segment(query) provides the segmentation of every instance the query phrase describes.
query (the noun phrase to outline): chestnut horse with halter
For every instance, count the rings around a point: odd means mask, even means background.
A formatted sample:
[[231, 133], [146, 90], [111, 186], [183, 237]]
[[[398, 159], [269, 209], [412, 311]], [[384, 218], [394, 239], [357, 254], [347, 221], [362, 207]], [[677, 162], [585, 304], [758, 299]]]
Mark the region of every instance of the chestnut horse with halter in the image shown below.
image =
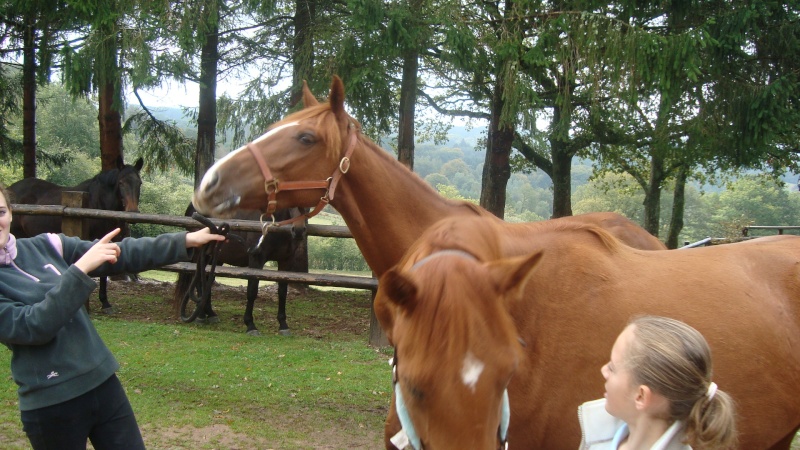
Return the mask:
[[[314, 208], [308, 215], [313, 215], [328, 204], [332, 205], [343, 217], [368, 265], [378, 277], [401, 260], [405, 252], [427, 228], [443, 217], [461, 217], [492, 216], [486, 210], [471, 203], [444, 198], [423, 180], [361, 133], [358, 124], [344, 109], [344, 85], [338, 77], [333, 78], [328, 103], [319, 103], [305, 85], [303, 89], [304, 108], [273, 125], [267, 133], [218, 161], [205, 175], [193, 197], [193, 203], [200, 213], [215, 217], [230, 217], [237, 209], [258, 209], [264, 211], [293, 207]], [[591, 213], [582, 215], [552, 220], [558, 222], [594, 223], [606, 229], [628, 245], [647, 250], [667, 249], [659, 240], [623, 216], [613, 213]], [[386, 434], [391, 437], [401, 428], [396, 416], [387, 419]]]
[[[422, 179], [361, 133], [357, 122], [344, 111], [344, 88], [340, 78], [334, 77], [328, 103], [319, 103], [304, 85], [303, 98], [305, 108], [274, 124], [266, 134], [218, 161], [205, 175], [193, 197], [193, 203], [201, 214], [214, 217], [228, 217], [239, 209], [256, 209], [269, 212], [279, 209], [294, 207], [314, 208], [308, 215], [313, 215], [329, 203], [341, 214], [370, 267], [378, 276], [394, 265], [422, 232], [442, 217], [488, 215], [487, 211], [469, 202], [449, 200], [440, 195]], [[558, 220], [577, 221], [600, 224], [632, 246], [645, 249], [666, 249], [660, 241], [623, 216], [613, 213], [593, 213]]]
[[632, 316], [646, 314], [674, 317], [691, 325], [704, 334], [712, 350], [715, 382], [736, 401], [740, 449], [789, 449], [800, 424], [800, 236], [775, 236], [727, 245], [671, 251], [641, 251], [625, 245], [604, 230], [591, 225], [552, 221], [536, 226], [477, 218], [445, 218], [427, 230], [398, 265], [381, 276], [374, 312], [395, 348], [395, 373], [398, 410], [410, 442], [425, 450], [447, 448], [496, 449], [506, 435], [511, 448], [577, 449], [581, 437], [576, 411], [581, 402], [602, 397], [604, 390], [600, 367], [608, 360], [614, 340]]

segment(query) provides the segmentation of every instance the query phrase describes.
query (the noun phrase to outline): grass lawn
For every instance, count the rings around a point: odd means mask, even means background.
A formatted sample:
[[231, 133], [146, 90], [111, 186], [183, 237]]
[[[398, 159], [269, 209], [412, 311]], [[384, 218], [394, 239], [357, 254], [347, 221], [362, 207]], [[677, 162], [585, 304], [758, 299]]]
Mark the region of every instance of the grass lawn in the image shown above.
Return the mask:
[[[273, 317], [276, 309], [274, 287], [261, 287], [255, 315], [263, 336], [246, 336], [240, 317], [244, 307], [244, 288], [221, 286], [214, 293], [213, 302], [222, 322], [211, 325], [186, 324], [179, 321], [166, 302], [172, 290], [168, 283], [150, 281], [143, 283], [111, 283], [108, 294], [118, 313], [109, 317], [93, 312], [94, 323], [122, 366], [118, 373], [133, 406], [149, 449], [373, 449], [382, 447], [382, 430], [391, 392], [390, 368], [386, 363], [392, 349], [375, 349], [367, 345], [370, 297], [366, 291], [290, 290], [287, 311], [293, 336], [279, 336]], [[6, 368], [6, 382], [0, 385], [0, 440], [2, 449], [29, 449], [19, 421], [15, 386]], [[8, 368], [11, 353], [0, 351], [0, 365]]]

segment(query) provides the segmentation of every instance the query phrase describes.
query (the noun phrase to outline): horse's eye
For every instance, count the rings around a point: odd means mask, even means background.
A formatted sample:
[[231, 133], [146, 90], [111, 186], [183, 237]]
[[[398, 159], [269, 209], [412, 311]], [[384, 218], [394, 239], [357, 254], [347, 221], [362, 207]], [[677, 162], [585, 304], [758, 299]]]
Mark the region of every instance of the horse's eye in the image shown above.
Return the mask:
[[298, 140], [302, 143], [306, 145], [311, 145], [315, 143], [315, 139], [313, 135], [309, 133], [300, 133], [302, 134], [298, 135]]

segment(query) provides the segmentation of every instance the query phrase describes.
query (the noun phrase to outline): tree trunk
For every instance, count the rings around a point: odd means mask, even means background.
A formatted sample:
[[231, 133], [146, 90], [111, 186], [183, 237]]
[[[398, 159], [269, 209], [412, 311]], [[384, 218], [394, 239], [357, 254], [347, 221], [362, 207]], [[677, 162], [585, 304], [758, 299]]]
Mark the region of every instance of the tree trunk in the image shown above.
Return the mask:
[[36, 134], [36, 72], [35, 43], [37, 31], [33, 25], [33, 17], [26, 17], [26, 27], [24, 32], [23, 55], [23, 135], [22, 139], [23, 147], [23, 178], [36, 178], [37, 168], [36, 149], [37, 151]]
[[676, 249], [679, 245], [678, 239], [684, 225], [685, 199], [685, 186], [687, 178], [687, 169], [682, 166], [678, 170], [675, 182], [675, 188], [673, 198], [672, 214], [666, 244], [669, 249]]
[[[197, 189], [204, 174], [213, 164], [215, 159], [217, 112], [216, 98], [217, 72], [219, 58], [218, 41], [218, 25], [212, 25], [208, 30], [201, 51], [199, 91], [198, 126], [197, 144], [195, 158], [195, 168], [194, 185]], [[207, 11], [205, 15], [209, 17], [212, 13]], [[217, 1], [212, 3], [216, 5]]]
[[398, 160], [413, 171], [415, 144], [415, 132], [414, 128], [415, 116], [415, 109], [417, 97], [417, 81], [419, 61], [418, 52], [415, 50], [409, 50], [404, 53], [403, 70], [403, 74], [400, 97], [399, 114], [398, 149]]
[[502, 80], [498, 77], [493, 95], [491, 115], [489, 129], [488, 143], [483, 172], [480, 205], [500, 218], [504, 218], [507, 183], [510, 177], [510, 155], [514, 134], [513, 127], [502, 123], [501, 118], [504, 106], [503, 91], [504, 87]]
[[651, 166], [649, 183], [645, 192], [644, 207], [644, 228], [654, 236], [659, 237], [660, 208], [660, 201], [661, 187], [664, 177], [663, 159], [659, 156], [655, 155], [651, 157]]
[[295, 5], [294, 28], [294, 37], [292, 58], [293, 62], [293, 82], [289, 108], [293, 108], [299, 103], [302, 98], [302, 83], [305, 80], [310, 82], [313, 74], [314, 52], [314, 44], [313, 25], [315, 21], [316, 11], [316, 0], [296, 0]]
[[117, 162], [122, 156], [121, 114], [114, 105], [115, 96], [118, 95], [114, 81], [108, 81], [101, 86], [99, 90], [99, 111], [98, 118], [100, 131], [101, 161], [103, 171], [110, 170], [117, 168]]
[[[303, 80], [309, 81], [313, 75], [314, 59], [314, 24], [316, 20], [316, 0], [296, 0], [295, 5], [293, 55], [293, 84], [290, 102], [290, 109], [299, 104], [302, 98], [302, 84]], [[292, 263], [293, 270], [299, 272], [309, 272], [307, 237], [296, 245]]]
[[123, 156], [122, 141], [122, 127], [120, 110], [122, 103], [121, 89], [122, 83], [117, 57], [119, 48], [116, 32], [116, 25], [108, 25], [100, 32], [107, 40], [101, 51], [105, 55], [98, 55], [102, 62], [97, 64], [99, 73], [97, 74], [99, 94], [98, 98], [99, 108], [98, 118], [100, 134], [100, 143], [101, 163], [103, 171], [115, 169]]
[[553, 195], [553, 218], [571, 216], [573, 213], [571, 207], [571, 171], [572, 155], [564, 142], [553, 140], [551, 145]]

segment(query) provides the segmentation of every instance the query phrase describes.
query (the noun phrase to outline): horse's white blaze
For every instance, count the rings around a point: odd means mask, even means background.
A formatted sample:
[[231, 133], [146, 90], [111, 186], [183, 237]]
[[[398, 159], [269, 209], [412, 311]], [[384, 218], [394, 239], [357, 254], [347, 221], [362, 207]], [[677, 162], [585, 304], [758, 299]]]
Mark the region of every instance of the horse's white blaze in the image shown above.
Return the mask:
[[[243, 146], [236, 150], [229, 153], [214, 164], [206, 173], [203, 177], [200, 184], [199, 189], [201, 191], [205, 190], [207, 184], [213, 177], [213, 175], [217, 169], [219, 167], [238, 154], [243, 151], [247, 151], [247, 147]], [[285, 128], [298, 125], [298, 122], [291, 122], [272, 129], [252, 142], [254, 145], [268, 138], [275, 133]]]
[[476, 358], [472, 353], [468, 351], [463, 361], [461, 372], [462, 382], [474, 392], [475, 386], [481, 375], [485, 366], [483, 362]]

